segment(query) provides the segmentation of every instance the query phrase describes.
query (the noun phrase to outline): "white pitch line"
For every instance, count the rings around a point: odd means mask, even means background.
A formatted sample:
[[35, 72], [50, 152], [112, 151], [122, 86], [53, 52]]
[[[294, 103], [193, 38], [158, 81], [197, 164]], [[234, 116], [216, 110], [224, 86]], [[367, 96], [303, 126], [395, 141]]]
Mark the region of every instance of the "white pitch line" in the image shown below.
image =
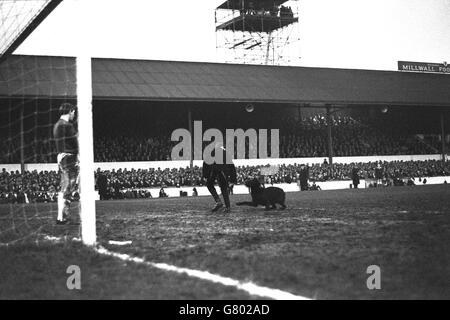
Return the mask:
[[[125, 254], [110, 251], [101, 246], [92, 248], [99, 254], [110, 256], [120, 259], [124, 261], [129, 261], [142, 264], [166, 271], [170, 271], [181, 274], [187, 274], [188, 276], [220, 284], [227, 286], [231, 286], [244, 291], [252, 295], [279, 300], [312, 300], [309, 298], [296, 295], [282, 290], [259, 286], [253, 283], [249, 282], [244, 283], [231, 278], [213, 274], [209, 272], [198, 270], [178, 267], [164, 263], [157, 263], [145, 261], [143, 258], [135, 257]], [[53, 242], [59, 242], [65, 239], [59, 237], [45, 236], [44, 239]], [[81, 241], [77, 238], [74, 238], [73, 241]]]
[[140, 263], [163, 270], [175, 272], [181, 274], [187, 274], [188, 276], [220, 284], [227, 286], [231, 286], [244, 291], [252, 295], [269, 298], [277, 300], [311, 300], [305, 297], [296, 295], [277, 289], [259, 286], [250, 282], [243, 283], [234, 279], [213, 274], [209, 272], [185, 268], [178, 267], [164, 263], [158, 263], [148, 262], [141, 258], [133, 257], [126, 254], [123, 254], [110, 251], [101, 246], [95, 249], [98, 253], [118, 258], [125, 261], [131, 261], [136, 263]]

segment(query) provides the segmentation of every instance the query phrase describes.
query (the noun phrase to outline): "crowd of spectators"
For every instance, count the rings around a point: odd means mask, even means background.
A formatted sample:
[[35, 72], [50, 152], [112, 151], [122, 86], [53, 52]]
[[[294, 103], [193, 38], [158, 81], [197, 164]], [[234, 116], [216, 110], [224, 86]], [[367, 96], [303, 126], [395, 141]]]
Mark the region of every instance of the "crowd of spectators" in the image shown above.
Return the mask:
[[57, 193], [59, 186], [60, 177], [58, 172], [54, 171], [25, 171], [23, 175], [18, 171], [7, 172], [4, 167], [0, 173], [0, 203], [13, 203], [17, 202], [21, 203], [26, 202], [53, 202], [57, 200]]
[[[200, 186], [205, 185], [200, 166], [191, 168], [167, 169], [130, 169], [108, 170], [102, 171], [98, 169], [95, 173], [96, 179], [101, 174], [106, 177], [108, 192], [111, 198], [148, 198], [152, 195], [145, 189], [154, 188], [160, 188], [171, 187]], [[355, 163], [345, 164], [335, 163], [332, 167], [327, 163], [309, 165], [309, 181], [314, 182], [320, 182], [334, 180], [351, 180], [353, 168], [358, 168], [360, 178], [365, 179], [375, 179], [376, 166], [382, 166], [382, 180], [390, 180], [439, 176], [450, 176], [450, 161], [444, 162], [436, 160], [428, 160], [426, 161], [402, 161]], [[0, 174], [0, 203], [29, 202], [51, 202], [56, 201], [56, 193], [59, 187], [59, 174], [55, 171], [25, 172], [22, 176], [19, 171], [9, 172], [3, 169]], [[297, 183], [301, 165], [297, 164], [281, 165], [275, 174], [266, 177], [266, 183], [270, 184], [281, 183]], [[260, 175], [262, 166], [242, 166], [237, 168], [237, 184], [243, 184], [246, 179]]]
[[[333, 156], [355, 156], [432, 154], [439, 153], [440, 146], [435, 137], [432, 145], [423, 141], [413, 134], [403, 131], [395, 130], [378, 125], [371, 125], [357, 120], [351, 116], [334, 115], [332, 118]], [[171, 160], [171, 151], [176, 142], [170, 141], [171, 129], [162, 125], [157, 134], [149, 136], [134, 134], [123, 134], [118, 132], [114, 135], [95, 134], [94, 139], [94, 158], [96, 162], [149, 161], [160, 161]], [[280, 144], [279, 157], [284, 158], [311, 157], [326, 157], [328, 153], [328, 141], [327, 124], [325, 116], [320, 114], [300, 119], [287, 118], [273, 126], [280, 128]], [[26, 142], [24, 153], [26, 163], [47, 163], [56, 161], [55, 147], [52, 139], [45, 137], [35, 138]], [[16, 135], [13, 139], [1, 139], [0, 144], [0, 163], [20, 163], [20, 138]]]
[[[334, 156], [358, 156], [422, 154], [438, 153], [435, 149], [430, 147], [426, 144], [419, 141], [414, 135], [380, 126], [369, 125], [349, 116], [334, 116], [332, 119], [332, 144]], [[320, 115], [304, 118], [300, 121], [289, 119], [284, 119], [283, 130], [284, 134], [280, 136], [280, 154], [282, 158], [301, 157], [325, 157], [328, 153], [327, 123], [325, 115]]]
[[[436, 148], [422, 141], [412, 134], [379, 126], [373, 126], [361, 122], [349, 116], [336, 116], [332, 117], [332, 142], [334, 156], [359, 156], [392, 155], [430, 154], [439, 153]], [[149, 138], [141, 136], [128, 137], [124, 136], [118, 137], [99, 137], [95, 139], [95, 161], [100, 162], [123, 161], [143, 161], [170, 160], [171, 149], [177, 143], [170, 141], [170, 132]], [[279, 125], [280, 129], [280, 158], [311, 157], [324, 157], [328, 155], [328, 136], [326, 119], [324, 115], [317, 115], [296, 120], [291, 118], [283, 119]]]
[[[33, 139], [24, 141], [25, 145], [23, 152], [24, 152], [24, 163], [49, 163], [56, 162], [56, 151], [53, 139], [46, 136], [42, 136], [40, 137], [34, 137]], [[21, 153], [21, 146], [20, 137], [16, 136], [11, 139], [0, 139], [0, 164], [20, 163]]]
[[130, 161], [161, 161], [170, 160], [171, 148], [173, 144], [170, 141], [167, 136], [141, 137], [102, 137], [96, 138], [94, 142], [95, 158], [95, 162], [107, 162]]

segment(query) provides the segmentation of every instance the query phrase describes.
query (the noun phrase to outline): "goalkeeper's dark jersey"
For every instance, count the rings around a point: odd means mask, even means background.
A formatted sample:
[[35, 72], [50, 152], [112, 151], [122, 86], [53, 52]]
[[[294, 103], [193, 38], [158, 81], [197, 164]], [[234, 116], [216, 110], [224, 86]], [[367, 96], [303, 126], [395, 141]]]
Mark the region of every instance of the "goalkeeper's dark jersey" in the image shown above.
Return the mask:
[[68, 153], [76, 155], [78, 154], [78, 145], [77, 134], [75, 128], [72, 123], [69, 122], [62, 119], [59, 119], [55, 125], [53, 131], [54, 138], [56, 146], [57, 153]]

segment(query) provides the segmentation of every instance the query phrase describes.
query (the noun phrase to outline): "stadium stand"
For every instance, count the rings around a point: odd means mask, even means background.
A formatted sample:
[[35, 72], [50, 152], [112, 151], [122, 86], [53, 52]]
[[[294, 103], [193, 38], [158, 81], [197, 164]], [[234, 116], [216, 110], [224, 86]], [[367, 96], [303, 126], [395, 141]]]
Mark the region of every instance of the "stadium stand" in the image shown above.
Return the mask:
[[[146, 170], [138, 169], [123, 169], [107, 171], [96, 170], [96, 178], [100, 172], [107, 176], [107, 185], [110, 199], [137, 198], [148, 198], [152, 195], [144, 189], [149, 188], [173, 187], [190, 186], [203, 186], [205, 182], [201, 176], [201, 168], [194, 166], [192, 172], [190, 168], [170, 169], [150, 169]], [[395, 180], [407, 178], [419, 178], [439, 176], [450, 176], [450, 162], [444, 162], [436, 160], [426, 161], [397, 161], [341, 164], [337, 163], [333, 165], [333, 175], [331, 176], [329, 164], [312, 164], [309, 169], [309, 180], [313, 182], [336, 180], [350, 180], [352, 169], [358, 167], [361, 179], [375, 179], [375, 169], [379, 163], [383, 169], [383, 178], [394, 184]], [[27, 172], [22, 176], [19, 171], [8, 172], [4, 168], [0, 173], [0, 203], [41, 202], [55, 202], [59, 184], [59, 174], [55, 171]], [[270, 183], [297, 183], [300, 165], [281, 165], [278, 173], [270, 177]], [[237, 168], [237, 176], [238, 184], [243, 184], [244, 180], [250, 177], [259, 175], [261, 166], [243, 166]], [[74, 194], [75, 199], [78, 194]]]
[[[440, 141], [434, 136], [427, 139], [420, 139], [416, 135], [401, 128], [386, 127], [379, 124], [364, 123], [349, 116], [333, 116], [333, 146], [334, 156], [355, 156], [433, 154], [439, 153]], [[96, 162], [151, 161], [159, 161], [170, 160], [171, 148], [176, 144], [170, 141], [171, 127], [159, 125], [158, 130], [159, 134], [145, 135], [120, 131], [118, 127], [114, 135], [97, 134], [94, 141], [94, 154]], [[327, 143], [326, 120], [322, 114], [300, 120], [284, 119], [280, 125], [280, 158], [317, 157], [327, 157]], [[28, 143], [25, 149], [25, 158], [27, 163], [48, 163], [55, 162], [55, 149], [53, 141], [47, 137], [33, 138], [33, 143]], [[18, 138], [0, 141], [0, 164], [20, 163], [20, 142]]]

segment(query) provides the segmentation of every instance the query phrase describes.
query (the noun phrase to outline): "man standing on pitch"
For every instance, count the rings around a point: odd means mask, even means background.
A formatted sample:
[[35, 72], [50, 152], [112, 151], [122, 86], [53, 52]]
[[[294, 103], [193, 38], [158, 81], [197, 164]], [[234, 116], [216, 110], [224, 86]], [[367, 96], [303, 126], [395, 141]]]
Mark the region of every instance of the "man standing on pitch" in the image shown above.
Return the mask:
[[214, 186], [216, 180], [218, 181], [225, 204], [225, 208], [224, 212], [229, 213], [230, 211], [229, 186], [230, 183], [236, 183], [237, 178], [236, 175], [236, 169], [232, 161], [231, 156], [227, 157], [226, 149], [222, 145], [218, 144], [215, 149], [215, 152], [222, 152], [223, 156], [222, 161], [215, 161], [211, 163], [204, 161], [202, 171], [203, 177], [207, 180], [206, 185], [209, 191], [213, 197], [216, 203], [212, 210], [213, 213], [217, 211], [224, 206]]
[[56, 224], [66, 224], [70, 221], [68, 219], [72, 193], [75, 189], [79, 172], [78, 161], [78, 139], [76, 130], [72, 122], [74, 121], [76, 111], [76, 107], [69, 103], [64, 103], [59, 107], [60, 118], [54, 126], [53, 131], [56, 146], [57, 156], [57, 160], [60, 171], [60, 190], [58, 194], [58, 214]]
[[359, 184], [360, 184], [359, 169], [358, 167], [354, 167], [352, 170], [352, 178], [353, 186], [356, 190], [357, 189]]

